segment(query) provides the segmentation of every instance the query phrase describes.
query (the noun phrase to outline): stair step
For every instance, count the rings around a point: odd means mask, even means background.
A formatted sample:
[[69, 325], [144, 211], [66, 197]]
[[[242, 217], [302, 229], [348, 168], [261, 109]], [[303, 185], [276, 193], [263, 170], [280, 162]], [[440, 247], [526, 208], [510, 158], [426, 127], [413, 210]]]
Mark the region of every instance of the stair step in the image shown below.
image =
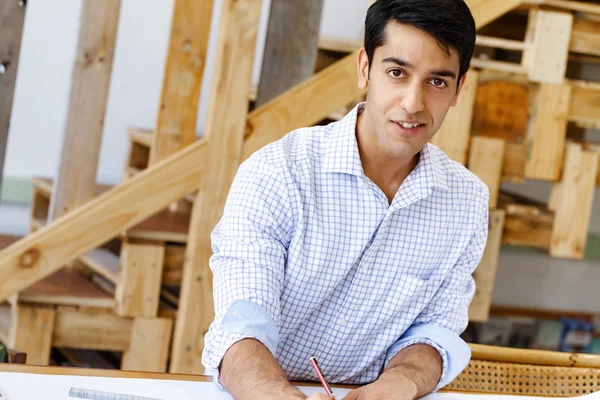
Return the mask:
[[[164, 241], [164, 242], [183, 243], [187, 242], [191, 213], [191, 209], [184, 209], [176, 211], [165, 209], [135, 226], [126, 232], [126, 236], [134, 239]], [[52, 192], [53, 180], [45, 178], [34, 178], [35, 184], [48, 193]], [[45, 226], [49, 222], [42, 218], [33, 218], [31, 222], [34, 229], [39, 229]], [[111, 186], [98, 184], [96, 187], [96, 195], [100, 195], [113, 187]]]
[[80, 261], [96, 273], [102, 276], [112, 283], [116, 285], [119, 279], [119, 257], [110, 251], [105, 249], [95, 249], [80, 257]]
[[72, 268], [63, 268], [19, 293], [19, 302], [59, 305], [66, 305], [86, 307], [106, 308], [110, 309], [114, 308], [114, 299], [89, 280], [84, 277], [76, 270]]

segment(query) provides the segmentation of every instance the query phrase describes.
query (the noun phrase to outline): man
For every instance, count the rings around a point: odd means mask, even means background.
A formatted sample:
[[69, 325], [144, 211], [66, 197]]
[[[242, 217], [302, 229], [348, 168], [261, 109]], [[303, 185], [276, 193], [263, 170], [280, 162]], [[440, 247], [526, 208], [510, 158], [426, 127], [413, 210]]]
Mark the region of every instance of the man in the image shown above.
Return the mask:
[[468, 307], [475, 290], [472, 275], [481, 258], [488, 236], [488, 188], [464, 167], [450, 160], [440, 149], [428, 143], [440, 127], [450, 106], [455, 106], [473, 53], [475, 38], [474, 19], [463, 0], [378, 0], [368, 11], [365, 27], [365, 45], [358, 55], [358, 86], [367, 90], [367, 99], [340, 121], [324, 126], [299, 129], [258, 151], [240, 167], [229, 194], [223, 217], [212, 234], [214, 286], [216, 317], [206, 337], [203, 361], [207, 371], [237, 399], [306, 399], [290, 382], [317, 379], [308, 359], [315, 356], [329, 382], [364, 385], [350, 393], [346, 399], [417, 399], [448, 384], [466, 365], [470, 357], [469, 347], [458, 337], [468, 323]]

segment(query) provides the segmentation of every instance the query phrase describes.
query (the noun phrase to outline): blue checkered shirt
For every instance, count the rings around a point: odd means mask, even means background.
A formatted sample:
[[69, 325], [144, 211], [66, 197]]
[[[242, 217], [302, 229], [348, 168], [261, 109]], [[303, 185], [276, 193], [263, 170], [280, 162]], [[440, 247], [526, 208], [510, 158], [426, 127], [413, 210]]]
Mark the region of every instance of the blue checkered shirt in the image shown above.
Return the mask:
[[203, 362], [207, 373], [219, 381], [218, 367], [227, 350], [235, 343], [245, 338], [253, 338], [264, 344], [277, 360], [291, 380], [317, 380], [308, 359], [315, 355], [328, 381], [336, 383], [363, 384], [376, 380], [392, 357], [403, 348], [416, 343], [425, 343], [437, 349], [443, 360], [442, 377], [435, 391], [449, 383], [466, 367], [471, 355], [469, 348], [459, 336], [468, 324], [468, 307], [476, 289], [471, 275], [481, 259], [488, 233], [488, 189], [476, 176], [431, 144], [424, 146], [416, 167], [403, 183], [390, 204], [386, 196], [363, 172], [355, 134], [359, 105], [340, 121], [328, 125], [299, 129], [258, 151], [241, 165], [229, 193], [223, 216], [212, 233], [213, 254], [209, 263], [214, 276], [215, 319], [206, 335]]

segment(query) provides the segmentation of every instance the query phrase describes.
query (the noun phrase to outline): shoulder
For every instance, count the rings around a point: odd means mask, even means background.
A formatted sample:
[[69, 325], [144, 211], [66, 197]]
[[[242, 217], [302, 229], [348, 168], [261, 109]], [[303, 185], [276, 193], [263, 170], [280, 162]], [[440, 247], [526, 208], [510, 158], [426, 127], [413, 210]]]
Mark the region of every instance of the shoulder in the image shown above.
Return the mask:
[[449, 190], [456, 195], [461, 197], [474, 196], [473, 200], [485, 203], [486, 210], [489, 199], [489, 188], [480, 178], [467, 168], [461, 164], [451, 159], [438, 147], [432, 144], [428, 144], [430, 150], [434, 155], [439, 168], [445, 173]]
[[324, 142], [332, 128], [332, 124], [322, 126], [317, 126], [300, 128], [292, 131], [287, 134], [280, 139], [266, 145], [251, 155], [242, 165], [246, 168], [252, 168], [261, 166], [268, 167], [280, 172], [285, 170], [289, 170], [298, 164], [310, 162], [314, 159], [320, 157], [323, 153]]

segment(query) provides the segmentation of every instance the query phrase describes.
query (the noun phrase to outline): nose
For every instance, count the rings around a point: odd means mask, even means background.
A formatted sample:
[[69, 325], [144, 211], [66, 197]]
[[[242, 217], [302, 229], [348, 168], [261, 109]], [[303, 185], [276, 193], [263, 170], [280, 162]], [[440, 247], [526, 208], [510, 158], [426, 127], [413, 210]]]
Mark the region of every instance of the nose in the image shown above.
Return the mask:
[[419, 112], [423, 111], [424, 106], [423, 101], [423, 90], [420, 84], [414, 82], [413, 84], [407, 87], [402, 100], [401, 105], [406, 112], [410, 114], [415, 114]]

